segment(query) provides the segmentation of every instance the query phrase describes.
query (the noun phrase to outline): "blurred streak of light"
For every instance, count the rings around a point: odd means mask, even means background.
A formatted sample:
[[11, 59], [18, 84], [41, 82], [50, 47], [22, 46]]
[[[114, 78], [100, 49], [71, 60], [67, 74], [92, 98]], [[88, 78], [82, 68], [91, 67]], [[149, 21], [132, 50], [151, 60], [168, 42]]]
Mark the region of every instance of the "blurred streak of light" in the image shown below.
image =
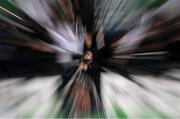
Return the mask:
[[[4, 81], [4, 83], [1, 80], [2, 84], [10, 85], [12, 86], [7, 86], [5, 87], [2, 85], [1, 88], [3, 86], [5, 91], [6, 92], [2, 93], [7, 95], [1, 95], [0, 101], [1, 109], [1, 115], [0, 117], [13, 117], [11, 118], [18, 117], [34, 117], [32, 116], [38, 117], [51, 116], [56, 117], [56, 116], [52, 114], [57, 114], [57, 112], [62, 102], [61, 98], [60, 97], [57, 101], [56, 98], [55, 92], [61, 83], [57, 84], [57, 79], [59, 79], [59, 76], [52, 76], [48, 77], [40, 77], [32, 78], [34, 79], [28, 81], [24, 79], [9, 79]], [[50, 113], [52, 108], [53, 109], [52, 113]], [[19, 104], [16, 102], [21, 101]], [[24, 99], [24, 101], [22, 97], [26, 97]]]
[[[175, 83], [175, 81], [167, 81], [162, 79], [158, 79], [159, 77], [144, 75], [130, 75], [134, 80], [144, 86], [141, 87], [121, 76], [109, 72], [103, 76], [102, 75], [103, 96], [105, 107], [109, 117], [116, 115], [116, 112], [114, 107], [114, 103], [118, 103], [117, 105], [126, 113], [128, 117], [142, 117], [142, 113], [146, 111], [150, 111], [148, 116], [155, 116], [160, 117], [157, 113], [161, 112], [165, 113], [159, 115], [165, 115], [165, 117], [178, 115], [179, 111], [177, 107], [173, 109], [173, 106], [178, 106], [169, 103], [174, 102], [178, 102], [179, 97], [171, 95], [177, 93], [179, 93], [179, 89]], [[148, 40], [146, 44], [139, 48], [140, 44], [144, 41], [145, 38], [149, 36], [146, 32], [150, 33], [147, 25], [151, 25], [152, 22], [144, 23], [151, 19], [154, 15], [158, 14], [156, 10], [152, 12], [157, 14], [150, 14], [146, 13], [140, 21], [140, 26], [133, 29], [128, 32], [120, 39], [116, 42], [112, 44], [114, 56], [110, 60], [111, 65], [113, 63], [118, 67], [123, 61], [121, 63], [122, 58], [126, 60], [125, 63], [127, 63], [129, 59], [158, 60], [162, 60], [167, 52], [165, 51], [159, 52], [153, 51], [155, 50], [163, 48], [172, 41], [168, 41], [148, 42]], [[106, 0], [106, 1], [101, 4], [98, 1], [95, 5], [101, 8], [98, 8], [96, 13], [97, 19], [97, 29], [99, 30], [98, 35], [97, 41], [100, 50], [104, 45], [104, 34], [103, 32], [110, 29], [115, 25], [116, 28], [124, 29], [123, 26], [126, 26], [126, 31], [131, 25], [136, 24], [137, 20], [136, 18], [134, 22], [128, 22], [134, 19], [130, 19], [141, 14], [141, 12], [134, 12], [132, 6], [137, 6], [138, 2], [135, 1], [131, 2], [123, 1], [118, 1], [119, 3]], [[83, 47], [79, 41], [83, 35], [81, 37], [77, 32], [78, 22], [74, 23], [76, 24], [75, 31], [72, 27], [72, 24], [63, 20], [57, 24], [57, 29], [53, 27], [52, 22], [57, 20], [50, 20], [47, 12], [44, 8], [44, 6], [38, 6], [35, 1], [33, 4], [41, 10], [36, 12], [43, 13], [43, 18], [40, 13], [39, 15], [32, 16], [43, 28], [47, 30], [51, 37], [56, 43], [52, 45], [42, 42], [44, 44], [57, 50], [61, 56], [65, 54], [64, 58], [72, 55], [70, 54], [82, 53], [81, 49], [77, 49]], [[48, 105], [44, 105], [49, 98], [53, 97], [53, 93], [57, 87], [55, 86], [50, 90], [42, 91], [43, 94], [40, 97], [44, 98], [42, 102], [42, 107], [37, 107], [38, 111], [33, 109], [29, 111], [33, 117], [37, 117], [44, 114], [44, 113], [48, 113], [48, 108], [54, 109], [52, 105], [56, 108], [54, 114], [55, 114], [62, 103], [60, 100], [56, 106], [53, 99], [49, 101]], [[23, 113], [28, 113], [25, 106], [32, 103], [32, 100], [39, 100], [36, 94], [37, 90], [33, 90], [31, 95], [21, 95], [23, 99], [14, 100], [27, 100], [22, 105], [20, 104], [17, 115], [21, 115], [23, 109]], [[65, 88], [64, 91], [65, 95], [71, 84], [75, 80], [74, 75], [71, 80]], [[169, 27], [166, 26], [155, 31], [167, 31], [172, 25]], [[26, 82], [35, 87], [34, 80]], [[35, 96], [29, 99], [24, 99], [23, 96], [26, 97], [33, 95], [35, 92]], [[69, 14], [66, 7], [62, 6], [65, 13], [63, 14]], [[119, 9], [120, 18], [119, 16], [118, 19], [112, 19], [118, 16], [116, 13]], [[29, 86], [21, 88], [27, 90], [32, 90]], [[74, 108], [71, 108], [71, 112], [69, 116], [73, 115]], [[153, 109], [144, 104], [145, 102], [155, 109]], [[2, 93], [6, 92], [6, 89], [1, 89]], [[23, 8], [28, 8], [28, 4]], [[25, 35], [23, 38], [29, 39]], [[141, 53], [137, 52], [140, 48]], [[173, 93], [169, 95], [168, 91]], [[125, 4], [118, 5], [122, 2]], [[146, 50], [154, 50], [148, 52]], [[44, 85], [44, 81], [40, 83]], [[16, 110], [11, 111], [16, 113]], [[7, 21], [11, 24], [13, 22]], [[16, 94], [18, 91], [12, 93]], [[162, 86], [163, 83], [166, 86]], [[97, 96], [96, 92], [94, 96]], [[66, 96], [62, 96], [63, 99]], [[80, 72], [79, 76], [82, 74]], [[179, 24], [175, 24], [175, 26]], [[40, 86], [38, 85], [36, 88]], [[117, 26], [116, 21], [118, 24]]]
[[[163, 76], [157, 78], [157, 77], [150, 75], [131, 75], [133, 79], [134, 79], [144, 87], [144, 88], [139, 87], [139, 86], [123, 77], [117, 74], [111, 72], [107, 72], [107, 73], [102, 74], [102, 91], [103, 99], [106, 109], [109, 118], [114, 118], [118, 116], [114, 113], [116, 112], [113, 104], [118, 105], [127, 116], [129, 118], [142, 118], [144, 112], [144, 118], [150, 118], [154, 117], [159, 118], [163, 118], [167, 117], [171, 118], [178, 117], [178, 116], [180, 112], [179, 105], [180, 105], [179, 100], [180, 97], [179, 92], [180, 92], [179, 88], [179, 84], [180, 82], [174, 81], [171, 80]], [[148, 103], [148, 105], [145, 104]]]
[[[178, 16], [176, 9], [179, 3], [179, 1], [177, 0], [164, 0], [160, 1], [150, 0], [149, 1], [137, 0], [128, 1], [124, 0], [117, 1], [115, 0], [109, 1], [101, 0], [103, 1], [98, 1], [95, 6], [96, 6], [97, 9], [95, 11], [96, 20], [97, 28], [95, 29], [99, 30], [102, 26], [104, 30], [105, 31], [109, 32], [112, 30], [118, 31], [120, 29], [124, 29], [129, 30], [127, 29], [131, 28], [139, 22], [139, 17], [140, 19], [143, 14], [147, 14], [146, 17], [147, 17], [146, 20], [148, 20], [155, 15], [163, 13], [163, 14], [167, 14], [167, 15], [169, 18], [170, 19], [176, 16]], [[146, 12], [148, 8], [148, 7], [152, 6], [156, 4], [161, 4], [163, 3], [165, 4], [159, 7], [160, 8], [155, 7], [154, 9], [150, 10], [148, 14], [144, 12]], [[171, 14], [174, 10], [175, 14], [176, 15], [172, 14], [172, 16], [166, 13], [171, 12]], [[122, 2], [122, 4], [118, 5], [118, 4], [120, 2]], [[117, 8], [117, 10], [115, 6], [117, 5], [119, 6]], [[173, 5], [174, 7], [174, 8], [172, 7]], [[116, 3], [115, 5], [113, 4]], [[165, 11], [167, 12], [162, 12]]]
[[21, 20], [23, 20], [23, 19], [10, 11], [0, 6], [0, 10], [1, 9], [7, 12], [12, 15]]
[[118, 55], [112, 56], [113, 59], [119, 59], [117, 58], [122, 59], [147, 59], [145, 58], [149, 59], [147, 58], [152, 59], [160, 58], [160, 59], [164, 57], [165, 59], [165, 56], [169, 53], [166, 51], [155, 51], [157, 52], [153, 52], [139, 53], [131, 53], [127, 54], [129, 53], [125, 54], [121, 54], [120, 56]]
[[[125, 28], [127, 29], [129, 26], [127, 20], [135, 20], [136, 17], [134, 16], [138, 16], [138, 14], [142, 12], [138, 11], [137, 11], [133, 13], [132, 11], [139, 3], [139, 1], [135, 0], [130, 2], [128, 1], [123, 0], [115, 1], [111, 0], [113, 1], [100, 1], [100, 6], [103, 6], [103, 9], [97, 9], [98, 12], [96, 12], [96, 17], [100, 19], [97, 19], [97, 29], [101, 28], [102, 26], [105, 31], [110, 30], [114, 27], [117, 27], [122, 29]], [[126, 27], [121, 27], [123, 26], [118, 24], [125, 24], [126, 21]], [[133, 22], [128, 22], [132, 25]], [[109, 3], [108, 7], [105, 7], [108, 5], [105, 5]], [[112, 2], [115, 5], [111, 5]], [[132, 16], [129, 19], [128, 17]], [[97, 13], [100, 12], [100, 14]], [[132, 17], [134, 18], [132, 19], [131, 19]], [[142, 8], [141, 11], [143, 10]], [[106, 11], [108, 12], [105, 12]]]
[[100, 29], [96, 37], [97, 48], [98, 50], [104, 47], [105, 46], [104, 35], [103, 31], [104, 30]]
[[146, 31], [147, 33], [148, 27], [146, 26], [142, 28], [138, 27], [131, 30], [124, 36], [119, 40], [111, 44], [111, 47], [114, 48], [114, 51], [112, 52], [116, 54], [120, 53], [124, 53], [122, 52], [126, 53], [128, 51], [135, 50], [146, 36], [147, 35]]
[[175, 17], [180, 15], [180, 13], [178, 11], [180, 10], [179, 5], [180, 5], [180, 1], [178, 0], [168, 0], [168, 1], [158, 8], [157, 9], [155, 12], [156, 14], [161, 13], [166, 14], [169, 18], [170, 19], [171, 19]]
[[[180, 77], [179, 72], [180, 70], [178, 69], [173, 69], [164, 73], [165, 76], [170, 76], [180, 81]], [[179, 64], [179, 66], [180, 66], [180, 65]]]
[[134, 53], [133, 55], [137, 56], [141, 55], [139, 56], [144, 55], [162, 55], [168, 53], [166, 51], [163, 51], [159, 52], [153, 52], [141, 53]]
[[[81, 55], [81, 50], [83, 49], [78, 48], [81, 46], [82, 48], [82, 43], [78, 43], [81, 45], [76, 45], [78, 44], [77, 43], [78, 41], [73, 41], [75, 42], [71, 41], [72, 42], [69, 41], [65, 38], [55, 31], [51, 29], [47, 28], [47, 29], [51, 35], [53, 39], [54, 37], [55, 41], [57, 44], [54, 45], [57, 46], [55, 45], [59, 46], [59, 45], [62, 47], [58, 47], [57, 51], [59, 48], [60, 52], [62, 50], [63, 52], [63, 50], [67, 52], [80, 53]], [[74, 43], [76, 43], [76, 44], [72, 45]], [[53, 46], [55, 49], [57, 48]], [[69, 45], [70, 43], [71, 45]]]
[[16, 22], [6, 17], [0, 15], [0, 18], [6, 22], [10, 24], [18, 27], [30, 32], [34, 33], [34, 31], [27, 27], [22, 25], [22, 24]]
[[[71, 54], [82, 54], [83, 44], [83, 39], [82, 41], [83, 36], [79, 34], [77, 34], [78, 30], [76, 27], [76, 32], [74, 32], [73, 25], [74, 24], [67, 22], [69, 21], [61, 21], [60, 18], [58, 22], [55, 18], [56, 18], [57, 17], [50, 8], [51, 3], [52, 5], [55, 3], [48, 1], [49, 2], [43, 1], [37, 1], [35, 0], [29, 1], [27, 4], [25, 0], [17, 1], [15, 0], [19, 7], [22, 9], [39, 23], [43, 28], [47, 30], [48, 33], [52, 39], [55, 43], [53, 44], [51, 44], [43, 42], [46, 46], [51, 48], [55, 50], [59, 55], [59, 57], [64, 57], [63, 58], [62, 61], [58, 58], [58, 62], [63, 62], [67, 62], [71, 60]], [[78, 21], [77, 19], [76, 26], [77, 28], [78, 26]], [[56, 16], [54, 19], [53, 17], [52, 17], [53, 15]], [[38, 9], [38, 11], [35, 11], [35, 9]], [[82, 27], [80, 23], [79, 22], [81, 28]], [[64, 9], [67, 7], [63, 6], [66, 7], [62, 9]]]

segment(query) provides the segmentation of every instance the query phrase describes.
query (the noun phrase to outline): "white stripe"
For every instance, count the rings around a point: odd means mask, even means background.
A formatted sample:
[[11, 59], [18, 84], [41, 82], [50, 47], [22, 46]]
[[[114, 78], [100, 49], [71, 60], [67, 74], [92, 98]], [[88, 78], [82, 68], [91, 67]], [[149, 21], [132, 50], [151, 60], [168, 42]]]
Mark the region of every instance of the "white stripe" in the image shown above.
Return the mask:
[[1, 9], [5, 11], [14, 16], [21, 20], [24, 20], [22, 18], [9, 11], [4, 8], [0, 6]]

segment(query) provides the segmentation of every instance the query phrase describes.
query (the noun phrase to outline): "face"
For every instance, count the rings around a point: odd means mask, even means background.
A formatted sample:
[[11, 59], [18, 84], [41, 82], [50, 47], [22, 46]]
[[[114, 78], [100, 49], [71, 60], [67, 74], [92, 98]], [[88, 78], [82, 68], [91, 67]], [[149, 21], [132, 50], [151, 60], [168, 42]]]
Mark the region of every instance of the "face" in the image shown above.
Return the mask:
[[87, 51], [84, 56], [84, 60], [90, 62], [88, 61], [92, 62], [93, 58], [93, 56], [92, 52], [88, 51]]

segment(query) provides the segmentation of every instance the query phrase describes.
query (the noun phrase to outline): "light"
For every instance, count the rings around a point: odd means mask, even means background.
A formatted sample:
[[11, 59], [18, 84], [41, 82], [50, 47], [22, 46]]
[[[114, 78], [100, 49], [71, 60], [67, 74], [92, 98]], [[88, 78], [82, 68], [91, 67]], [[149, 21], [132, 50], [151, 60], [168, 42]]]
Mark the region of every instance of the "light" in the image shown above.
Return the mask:
[[22, 18], [18, 16], [4, 8], [0, 6], [0, 10], [1, 9], [7, 12], [12, 15], [21, 20], [24, 20]]

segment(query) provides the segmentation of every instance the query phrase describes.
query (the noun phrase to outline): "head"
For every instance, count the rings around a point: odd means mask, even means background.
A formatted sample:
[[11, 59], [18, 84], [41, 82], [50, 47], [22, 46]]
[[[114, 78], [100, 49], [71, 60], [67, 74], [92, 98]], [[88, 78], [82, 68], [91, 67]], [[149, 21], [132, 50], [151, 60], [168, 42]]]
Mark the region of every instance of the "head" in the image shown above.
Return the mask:
[[91, 63], [93, 59], [93, 55], [91, 51], [86, 51], [84, 55], [84, 58], [83, 58], [86, 63]]

